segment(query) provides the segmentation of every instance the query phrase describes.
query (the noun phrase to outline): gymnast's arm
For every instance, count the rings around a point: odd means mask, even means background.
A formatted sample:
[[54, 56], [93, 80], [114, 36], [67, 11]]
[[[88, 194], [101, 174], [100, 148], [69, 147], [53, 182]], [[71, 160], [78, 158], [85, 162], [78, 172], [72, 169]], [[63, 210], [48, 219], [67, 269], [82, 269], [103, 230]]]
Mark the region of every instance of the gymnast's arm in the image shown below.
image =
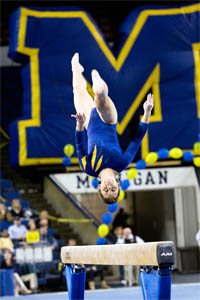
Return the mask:
[[154, 98], [152, 94], [149, 94], [143, 106], [144, 110], [144, 114], [138, 128], [135, 136], [133, 140], [129, 145], [127, 149], [124, 154], [126, 160], [128, 164], [130, 164], [134, 158], [137, 152], [146, 133], [148, 129], [151, 113], [152, 110], [154, 105]]
[[84, 126], [86, 118], [84, 114], [78, 113], [75, 115], [70, 115], [76, 119], [76, 129], [75, 133], [76, 147], [78, 157], [80, 162], [81, 159], [85, 156], [87, 156], [87, 139], [86, 134], [84, 130]]
[[146, 123], [140, 122], [140, 123], [135, 136], [134, 138], [129, 145], [124, 154], [124, 158], [125, 158], [127, 162], [127, 166], [131, 163], [140, 147], [142, 141], [148, 129], [148, 123]]

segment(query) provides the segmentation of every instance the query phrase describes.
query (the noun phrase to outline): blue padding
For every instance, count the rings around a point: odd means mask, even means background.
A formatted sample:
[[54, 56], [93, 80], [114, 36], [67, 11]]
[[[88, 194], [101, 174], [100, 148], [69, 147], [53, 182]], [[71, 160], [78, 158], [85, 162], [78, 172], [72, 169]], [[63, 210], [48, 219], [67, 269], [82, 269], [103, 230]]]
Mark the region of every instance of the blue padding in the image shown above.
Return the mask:
[[5, 220], [1, 221], [0, 222], [0, 230], [3, 231], [4, 229], [8, 229], [8, 227], [12, 225], [12, 222], [8, 221], [3, 221]]
[[7, 200], [5, 204], [6, 204], [6, 207], [11, 207], [12, 205], [11, 201]]
[[0, 185], [3, 191], [4, 190], [8, 190], [12, 188], [13, 186], [12, 187], [12, 182], [9, 180], [5, 179], [1, 179], [0, 181]]
[[144, 300], [170, 300], [171, 298], [171, 272], [169, 272], [169, 271], [164, 274], [160, 275], [159, 271], [153, 270], [149, 271], [151, 272], [146, 272], [144, 269], [142, 272], [141, 270], [139, 277], [142, 289], [143, 296]]
[[52, 262], [45, 262], [41, 263], [37, 263], [37, 268], [41, 274], [42, 273], [49, 272], [50, 270], [54, 270], [57, 269], [57, 264], [56, 264]]
[[40, 277], [42, 278], [38, 278], [38, 282], [39, 286], [43, 286], [47, 284], [47, 278], [45, 277]]
[[26, 208], [24, 209], [29, 208], [29, 203], [25, 200], [20, 200], [20, 201], [22, 208]]
[[2, 269], [1, 271], [0, 269], [0, 296], [14, 296], [14, 282], [13, 269], [10, 269], [6, 270]]
[[65, 271], [67, 285], [68, 293], [69, 300], [75, 300], [73, 299], [80, 300], [84, 300], [84, 296], [85, 282], [86, 275], [85, 268], [80, 266], [79, 266], [69, 265], [71, 266], [66, 266]]
[[[2, 191], [0, 191], [0, 196], [4, 198], [6, 198], [2, 200], [6, 200], [7, 196], [7, 193], [6, 193]], [[3, 202], [5, 201], [0, 201]]]
[[22, 198], [21, 197], [18, 191], [10, 191], [7, 193], [7, 197], [12, 200], [13, 199], [17, 198], [18, 199]]

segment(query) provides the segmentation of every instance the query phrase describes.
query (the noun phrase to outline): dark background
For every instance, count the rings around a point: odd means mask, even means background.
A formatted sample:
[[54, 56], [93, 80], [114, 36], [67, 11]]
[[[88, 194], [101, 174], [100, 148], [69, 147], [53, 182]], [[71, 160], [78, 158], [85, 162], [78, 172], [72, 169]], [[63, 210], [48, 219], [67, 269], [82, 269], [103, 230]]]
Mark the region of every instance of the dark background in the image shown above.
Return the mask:
[[95, 0], [87, 1], [58, 1], [52, 0], [28, 1], [30, 0], [23, 1], [1, 0], [1, 45], [8, 45], [9, 40], [8, 29], [9, 19], [10, 15], [14, 12], [14, 10], [21, 6], [38, 7], [48, 7], [71, 6], [78, 6], [88, 11], [95, 20], [101, 29], [104, 34], [106, 39], [110, 42], [110, 41], [114, 42], [116, 38], [118, 29], [120, 25], [123, 21], [130, 11], [139, 6], [144, 5], [150, 5], [154, 4], [159, 5], [177, 5], [188, 4], [198, 2], [196, 1], [164, 1], [166, 0], [158, 1], [136, 1], [132, 0], [128, 1], [93, 1]]

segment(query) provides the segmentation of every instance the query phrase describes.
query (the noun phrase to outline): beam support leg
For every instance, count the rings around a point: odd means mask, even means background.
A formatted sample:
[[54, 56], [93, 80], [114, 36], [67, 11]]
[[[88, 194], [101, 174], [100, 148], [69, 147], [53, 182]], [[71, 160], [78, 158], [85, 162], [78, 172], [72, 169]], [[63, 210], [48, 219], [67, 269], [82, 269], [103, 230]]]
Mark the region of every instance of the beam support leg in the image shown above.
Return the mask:
[[158, 268], [158, 270], [154, 270], [153, 268], [148, 267], [145, 269], [143, 269], [140, 273], [139, 277], [142, 289], [143, 296], [144, 300], [170, 300], [171, 298], [171, 284], [172, 280], [171, 271], [171, 267], [166, 267]]
[[69, 300], [75, 300], [73, 299], [80, 300], [84, 300], [85, 281], [86, 275], [85, 269], [82, 265], [78, 265], [72, 264], [70, 265], [66, 265], [65, 269], [66, 285], [67, 283], [68, 294]]

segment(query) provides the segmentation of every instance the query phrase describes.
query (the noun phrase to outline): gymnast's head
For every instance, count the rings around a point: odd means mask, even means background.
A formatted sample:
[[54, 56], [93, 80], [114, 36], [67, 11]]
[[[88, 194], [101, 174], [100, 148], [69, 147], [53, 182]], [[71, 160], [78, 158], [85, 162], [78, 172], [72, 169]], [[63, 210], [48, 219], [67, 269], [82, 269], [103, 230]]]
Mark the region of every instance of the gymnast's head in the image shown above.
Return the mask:
[[120, 192], [120, 186], [118, 180], [114, 177], [105, 177], [105, 179], [102, 175], [98, 186], [98, 190], [100, 197], [101, 198], [102, 198], [105, 204], [112, 204], [116, 202], [117, 202]]

